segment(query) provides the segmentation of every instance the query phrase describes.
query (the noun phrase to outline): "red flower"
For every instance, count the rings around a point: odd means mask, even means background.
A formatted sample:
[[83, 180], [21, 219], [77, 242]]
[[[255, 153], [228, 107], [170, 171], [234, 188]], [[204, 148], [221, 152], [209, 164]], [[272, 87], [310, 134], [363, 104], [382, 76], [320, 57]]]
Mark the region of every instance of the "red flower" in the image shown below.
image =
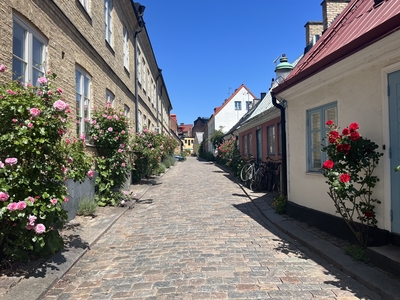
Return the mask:
[[323, 168], [328, 169], [332, 169], [334, 165], [334, 162], [330, 160], [328, 160], [323, 163]]
[[352, 132], [350, 134], [350, 139], [354, 141], [356, 141], [360, 139], [360, 134], [356, 131]]
[[343, 152], [343, 144], [338, 144], [336, 148], [338, 152]]
[[355, 131], [359, 129], [359, 124], [355, 122], [351, 123], [351, 125], [350, 123], [349, 128], [351, 132]]
[[348, 129], [347, 127], [343, 129], [342, 132], [343, 135], [348, 135], [350, 132], [349, 127]]
[[371, 218], [375, 215], [371, 212], [369, 211], [365, 211], [367, 212], [364, 212], [365, 217], [367, 218]]
[[350, 144], [343, 144], [342, 146], [344, 147], [342, 148], [343, 152], [349, 153], [351, 147]]
[[343, 183], [346, 183], [350, 181], [350, 175], [346, 174], [342, 174], [339, 179], [341, 179], [339, 180]]
[[327, 126], [330, 126], [334, 124], [332, 120], [328, 120], [326, 123]]

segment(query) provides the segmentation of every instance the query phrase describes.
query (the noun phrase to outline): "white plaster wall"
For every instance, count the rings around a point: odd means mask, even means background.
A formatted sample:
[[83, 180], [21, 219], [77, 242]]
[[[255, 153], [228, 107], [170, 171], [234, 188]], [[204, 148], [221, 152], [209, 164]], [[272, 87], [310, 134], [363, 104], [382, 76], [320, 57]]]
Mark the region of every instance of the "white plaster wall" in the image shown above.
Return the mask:
[[300, 205], [308, 207], [331, 214], [335, 214], [333, 202], [327, 194], [328, 188], [323, 175], [314, 173], [307, 173], [306, 157], [307, 159], [306, 111], [331, 102], [337, 101], [338, 113], [338, 125], [342, 128], [347, 127], [352, 121], [360, 124], [360, 134], [372, 140], [380, 146], [379, 151], [384, 153], [375, 172], [380, 181], [374, 190], [373, 197], [381, 200], [382, 204], [376, 204], [378, 227], [390, 231], [391, 227], [390, 216], [390, 163], [388, 150], [383, 150], [382, 145], [389, 149], [389, 130], [387, 86], [387, 74], [396, 70], [400, 70], [400, 33], [397, 32], [332, 66], [322, 71], [318, 75], [301, 82], [289, 90], [283, 92], [277, 97], [288, 101], [287, 113], [288, 151], [288, 180], [289, 200]]

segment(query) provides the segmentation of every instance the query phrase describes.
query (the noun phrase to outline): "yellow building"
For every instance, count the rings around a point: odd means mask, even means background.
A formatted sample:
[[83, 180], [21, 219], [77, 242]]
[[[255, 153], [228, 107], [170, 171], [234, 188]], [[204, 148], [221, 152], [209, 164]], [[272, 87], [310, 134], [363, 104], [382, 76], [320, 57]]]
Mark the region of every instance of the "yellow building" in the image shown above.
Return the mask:
[[186, 150], [191, 153], [192, 155], [193, 151], [194, 138], [190, 137], [185, 137], [184, 139], [183, 148], [184, 152]]

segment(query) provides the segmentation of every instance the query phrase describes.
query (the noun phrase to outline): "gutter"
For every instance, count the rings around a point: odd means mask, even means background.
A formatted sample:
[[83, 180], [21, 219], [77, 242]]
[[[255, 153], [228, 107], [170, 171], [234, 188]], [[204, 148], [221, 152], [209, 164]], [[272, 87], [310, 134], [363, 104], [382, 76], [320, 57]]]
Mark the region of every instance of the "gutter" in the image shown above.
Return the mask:
[[282, 167], [281, 171], [282, 177], [282, 194], [287, 197], [287, 157], [286, 136], [286, 127], [285, 108], [281, 104], [277, 103], [277, 100], [273, 91], [271, 91], [272, 102], [274, 106], [278, 108], [280, 110], [281, 118], [281, 132], [282, 152]]

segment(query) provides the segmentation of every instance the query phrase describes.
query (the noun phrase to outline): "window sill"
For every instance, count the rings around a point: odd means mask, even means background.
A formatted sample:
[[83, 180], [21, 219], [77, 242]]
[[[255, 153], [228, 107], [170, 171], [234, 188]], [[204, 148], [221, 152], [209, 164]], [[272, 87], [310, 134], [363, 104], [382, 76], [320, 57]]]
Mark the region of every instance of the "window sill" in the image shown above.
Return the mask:
[[105, 39], [106, 47], [111, 51], [113, 56], [115, 56], [115, 52], [110, 43]]

